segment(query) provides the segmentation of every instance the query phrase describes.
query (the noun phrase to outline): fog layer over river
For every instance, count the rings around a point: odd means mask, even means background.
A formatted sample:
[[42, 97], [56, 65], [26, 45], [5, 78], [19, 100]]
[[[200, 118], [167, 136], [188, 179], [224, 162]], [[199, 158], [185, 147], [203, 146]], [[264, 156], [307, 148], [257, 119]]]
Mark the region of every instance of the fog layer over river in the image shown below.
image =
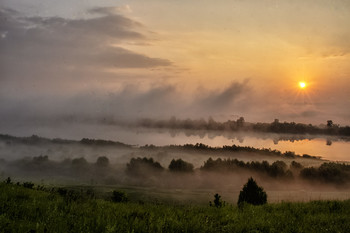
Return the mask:
[[0, 128], [0, 133], [18, 136], [30, 136], [33, 134], [50, 138], [58, 138], [79, 140], [83, 138], [88, 138], [110, 140], [117, 141], [132, 145], [137, 145], [142, 146], [148, 144], [152, 144], [157, 146], [190, 144], [201, 143], [214, 147], [218, 147], [235, 144], [241, 146], [248, 146], [258, 148], [269, 148], [278, 150], [283, 152], [288, 151], [293, 151], [298, 155], [308, 154], [314, 156], [319, 156], [323, 159], [334, 161], [350, 161], [350, 139], [328, 136], [304, 135], [271, 134], [238, 132], [216, 131], [202, 131], [155, 129], [133, 128], [126, 128], [117, 126], [105, 125], [83, 124], [57, 124], [56, 126], [38, 125], [27, 125], [8, 128], [4, 124]]

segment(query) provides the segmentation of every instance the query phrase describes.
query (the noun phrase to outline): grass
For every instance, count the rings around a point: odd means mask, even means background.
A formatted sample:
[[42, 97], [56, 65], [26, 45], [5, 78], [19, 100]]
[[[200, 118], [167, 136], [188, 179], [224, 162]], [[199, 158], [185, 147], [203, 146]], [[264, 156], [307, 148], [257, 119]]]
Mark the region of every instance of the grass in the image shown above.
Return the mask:
[[0, 188], [0, 232], [7, 232], [143, 232], [350, 232], [350, 200], [342, 201], [314, 201], [306, 203], [281, 203], [258, 206], [245, 205], [241, 210], [235, 205], [227, 205], [221, 208], [211, 207], [207, 205], [184, 205], [153, 203], [140, 203], [136, 202], [120, 203], [114, 203], [107, 200], [99, 199], [83, 196], [73, 197], [60, 195], [56, 192], [43, 191], [12, 184], [1, 183]]

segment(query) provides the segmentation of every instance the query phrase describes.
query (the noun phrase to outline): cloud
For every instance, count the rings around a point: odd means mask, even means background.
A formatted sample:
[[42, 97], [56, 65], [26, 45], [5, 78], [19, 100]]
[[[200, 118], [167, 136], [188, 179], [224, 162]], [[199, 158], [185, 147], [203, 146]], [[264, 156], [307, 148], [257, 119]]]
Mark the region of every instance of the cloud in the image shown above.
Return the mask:
[[[82, 70], [100, 70], [103, 77], [103, 70], [114, 68], [123, 69], [141, 69], [168, 66], [173, 65], [169, 60], [161, 58], [155, 58], [123, 48], [123, 43], [146, 43], [148, 41], [144, 26], [141, 24], [116, 12], [112, 14], [106, 9], [100, 9], [96, 8], [94, 12], [103, 14], [99, 16], [85, 19], [69, 19], [57, 17], [24, 17], [14, 11], [7, 9], [0, 9], [0, 51], [1, 49], [0, 62], [2, 80], [19, 79], [25, 82], [30, 82], [27, 77], [35, 77], [35, 79], [45, 79], [50, 77], [44, 75], [57, 72], [58, 66], [62, 77], [68, 77], [72, 74], [66, 71], [75, 68]], [[73, 81], [84, 76], [78, 75], [74, 77], [71, 77]]]
[[[270, 101], [267, 97], [263, 98], [254, 92], [254, 87], [246, 81], [241, 82], [233, 82], [222, 89], [210, 89], [205, 92], [201, 90], [193, 91], [191, 95], [183, 90], [182, 85], [172, 85], [168, 83], [154, 83], [146, 87], [139, 84], [125, 85], [117, 91], [108, 93], [104, 90], [98, 91], [94, 90], [88, 91], [82, 91], [73, 95], [43, 94], [39, 93], [35, 96], [13, 96], [0, 94], [0, 120], [3, 126], [0, 130], [15, 128], [24, 126], [33, 128], [37, 126], [54, 127], [58, 124], [72, 123], [77, 124], [86, 124], [100, 126], [107, 124], [121, 124], [135, 121], [141, 118], [162, 119], [168, 119], [173, 116], [182, 119], [190, 118], [195, 119], [213, 117], [217, 120], [235, 119], [242, 115], [248, 122], [272, 122], [276, 117], [282, 121], [291, 121], [307, 123], [325, 122], [328, 118], [341, 123], [339, 117], [348, 116], [348, 109], [343, 114], [336, 111], [326, 112], [325, 108], [329, 109], [329, 106], [294, 106], [272, 101], [277, 97], [272, 95]], [[333, 113], [337, 113], [338, 118], [334, 117]]]
[[207, 108], [214, 109], [219, 109], [226, 108], [232, 106], [232, 104], [237, 103], [237, 102], [243, 95], [245, 91], [248, 91], [248, 80], [245, 81], [241, 83], [237, 82], [233, 82], [227, 87], [220, 91], [211, 92], [208, 96], [204, 97], [201, 101], [203, 106]]
[[[101, 119], [105, 118], [135, 120], [140, 118], [147, 117], [157, 119], [166, 119], [172, 116], [187, 118], [188, 117], [207, 117], [222, 114], [230, 115], [236, 109], [240, 108], [240, 104], [252, 104], [250, 103], [237, 101], [247, 95], [244, 90], [248, 90], [244, 83], [236, 83], [236, 81], [223, 90], [219, 91], [212, 90], [208, 93], [196, 92], [194, 97], [190, 100], [188, 94], [184, 93], [178, 85], [172, 85], [164, 83], [155, 84], [146, 89], [138, 85], [126, 85], [120, 91], [112, 93], [98, 92], [82, 92], [75, 95], [60, 97], [53, 95], [42, 96], [38, 95], [30, 98], [16, 97], [18, 96], [1, 98], [0, 105], [4, 105], [1, 112], [1, 121], [16, 121], [20, 122], [27, 119], [39, 119], [43, 121], [61, 119], [78, 119], [85, 121], [84, 119]], [[219, 103], [220, 100], [224, 102]]]
[[123, 5], [125, 6], [113, 7], [96, 7], [89, 10], [88, 12], [92, 14], [112, 15], [116, 15], [121, 13], [124, 12], [132, 12], [131, 7], [128, 5]]

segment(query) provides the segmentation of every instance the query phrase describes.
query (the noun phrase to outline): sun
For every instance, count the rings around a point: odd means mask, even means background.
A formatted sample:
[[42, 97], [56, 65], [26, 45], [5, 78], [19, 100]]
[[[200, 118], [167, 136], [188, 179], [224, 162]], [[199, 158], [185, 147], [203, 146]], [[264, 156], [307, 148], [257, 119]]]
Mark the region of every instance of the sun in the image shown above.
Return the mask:
[[299, 86], [302, 90], [303, 89], [306, 87], [306, 83], [304, 82], [299, 82]]

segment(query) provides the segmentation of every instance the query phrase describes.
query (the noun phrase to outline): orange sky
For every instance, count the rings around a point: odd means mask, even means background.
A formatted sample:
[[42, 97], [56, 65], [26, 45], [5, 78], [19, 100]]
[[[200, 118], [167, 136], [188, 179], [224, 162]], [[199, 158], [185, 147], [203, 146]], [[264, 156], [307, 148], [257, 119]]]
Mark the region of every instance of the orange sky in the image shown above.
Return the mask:
[[[98, 111], [117, 116], [121, 113], [109, 109], [110, 103], [118, 102], [123, 108], [126, 115], [167, 117], [178, 114], [184, 117], [200, 117], [215, 116], [228, 119], [233, 115], [244, 115], [248, 121], [271, 121], [275, 118], [290, 121], [320, 123], [330, 119], [343, 124], [350, 124], [350, 26], [350, 2], [346, 0], [328, 1], [299, 0], [295, 1], [263, 0], [184, 1], [140, 0], [118, 1], [105, 0], [73, 1], [68, 3], [20, 0], [16, 1], [2, 0], [2, 16], [9, 19], [0, 24], [2, 56], [1, 90], [3, 113], [26, 111], [18, 102], [46, 98], [33, 106], [38, 111], [52, 105], [52, 101], [59, 105], [63, 112], [71, 112], [69, 103], [83, 101], [83, 96], [98, 99], [108, 110], [96, 110], [86, 102], [80, 114], [93, 114]], [[148, 104], [152, 110], [143, 109], [137, 100], [149, 98]], [[299, 81], [305, 81], [308, 85], [302, 92], [298, 87]], [[14, 110], [7, 106], [15, 104], [19, 108]], [[118, 101], [109, 99], [112, 94]], [[171, 104], [173, 108], [161, 109]], [[223, 106], [217, 107], [218, 100]], [[56, 114], [54, 109], [49, 111]]]

